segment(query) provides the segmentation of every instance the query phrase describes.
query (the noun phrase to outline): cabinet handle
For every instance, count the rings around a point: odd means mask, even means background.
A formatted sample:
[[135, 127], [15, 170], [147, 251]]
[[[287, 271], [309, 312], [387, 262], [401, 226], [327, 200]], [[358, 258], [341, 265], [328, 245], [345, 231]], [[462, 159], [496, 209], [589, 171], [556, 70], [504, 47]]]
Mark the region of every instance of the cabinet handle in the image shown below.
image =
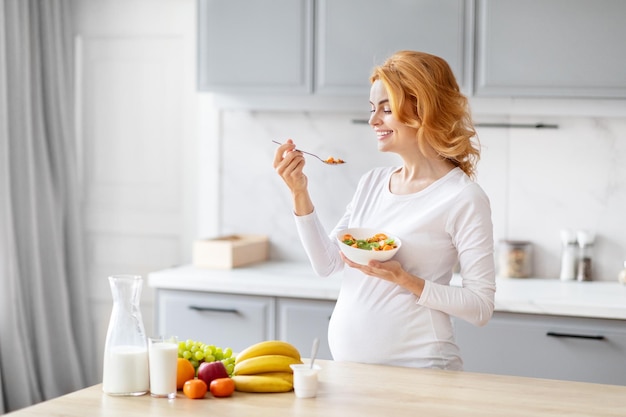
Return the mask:
[[550, 124], [539, 123], [533, 124], [531, 123], [527, 124], [521, 123], [523, 124], [509, 123], [476, 123], [474, 127], [482, 127], [505, 128], [521, 128], [544, 129], [558, 129], [558, 125]]
[[203, 312], [212, 312], [223, 313], [236, 314], [240, 314], [238, 310], [237, 309], [229, 308], [206, 307], [197, 306], [193, 305], [191, 305], [187, 307], [191, 310]]
[[596, 340], [604, 340], [605, 338], [604, 336], [600, 335], [594, 335], [574, 334], [566, 333], [552, 332], [550, 331], [545, 334], [548, 336], [554, 337], [571, 338], [587, 339]]

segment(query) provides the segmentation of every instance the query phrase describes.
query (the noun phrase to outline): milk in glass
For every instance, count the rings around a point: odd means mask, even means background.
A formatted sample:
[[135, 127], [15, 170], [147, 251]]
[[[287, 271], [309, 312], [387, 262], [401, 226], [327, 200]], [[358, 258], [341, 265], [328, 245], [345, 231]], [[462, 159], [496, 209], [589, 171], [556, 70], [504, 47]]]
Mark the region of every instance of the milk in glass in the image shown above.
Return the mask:
[[149, 363], [150, 385], [150, 392], [152, 396], [159, 397], [175, 398], [177, 390], [176, 384], [177, 380], [178, 345], [175, 338], [164, 339], [162, 338], [150, 338], [148, 343], [149, 347]]

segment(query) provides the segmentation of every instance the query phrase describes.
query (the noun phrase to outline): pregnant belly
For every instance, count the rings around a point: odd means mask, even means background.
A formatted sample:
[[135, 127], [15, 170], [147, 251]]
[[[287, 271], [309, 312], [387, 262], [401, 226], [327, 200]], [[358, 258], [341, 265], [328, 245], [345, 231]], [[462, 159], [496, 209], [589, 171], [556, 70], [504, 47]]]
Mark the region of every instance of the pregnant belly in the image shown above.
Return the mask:
[[395, 298], [368, 305], [367, 301], [361, 300], [339, 299], [329, 325], [329, 343], [334, 360], [421, 367], [446, 367], [447, 358], [458, 356], [458, 349], [453, 342], [451, 323], [448, 316], [440, 312], [431, 310], [416, 303], [416, 297], [411, 294], [397, 294]]

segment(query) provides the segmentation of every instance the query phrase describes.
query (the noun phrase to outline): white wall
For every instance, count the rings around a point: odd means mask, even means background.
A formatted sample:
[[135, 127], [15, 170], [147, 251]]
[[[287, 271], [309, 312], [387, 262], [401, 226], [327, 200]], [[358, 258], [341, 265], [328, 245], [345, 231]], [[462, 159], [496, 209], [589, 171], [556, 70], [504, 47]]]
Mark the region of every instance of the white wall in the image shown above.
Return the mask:
[[[112, 306], [112, 298], [107, 277], [114, 274], [136, 274], [145, 277], [140, 306], [147, 335], [153, 335], [153, 308], [154, 290], [147, 285], [147, 276], [149, 272], [180, 264], [190, 251], [195, 229], [195, 157], [196, 153], [195, 32], [195, 0], [109, 0], [87, 1], [76, 0], [73, 5], [75, 14], [76, 58], [77, 139], [79, 143], [86, 234], [87, 276], [98, 357], [102, 358], [107, 328]], [[94, 365], [100, 374], [102, 366], [100, 361]]]
[[[476, 121], [557, 124], [559, 129], [530, 129], [478, 128], [484, 154], [478, 166], [478, 180], [491, 198], [496, 241], [503, 239], [531, 240], [534, 248], [534, 277], [558, 278], [560, 265], [560, 230], [564, 228], [587, 229], [597, 234], [593, 264], [595, 280], [614, 281], [626, 257], [626, 135], [626, 105], [619, 101], [531, 101], [523, 105], [476, 100]], [[279, 112], [230, 109], [219, 112], [219, 126], [212, 134], [217, 136], [220, 165], [215, 171], [220, 179], [218, 188], [197, 198], [217, 200], [220, 233], [265, 233], [271, 237], [271, 258], [285, 260], [307, 260], [295, 234], [288, 191], [272, 168], [274, 144], [270, 141], [293, 138], [300, 148], [325, 156], [341, 157], [349, 163], [339, 166], [326, 166], [313, 159], [307, 160], [306, 170], [316, 208], [328, 230], [334, 226], [350, 197], [361, 174], [373, 166], [398, 162], [393, 156], [379, 154], [375, 138], [368, 125], [351, 123], [351, 119], [363, 119], [367, 114], [340, 112]]]

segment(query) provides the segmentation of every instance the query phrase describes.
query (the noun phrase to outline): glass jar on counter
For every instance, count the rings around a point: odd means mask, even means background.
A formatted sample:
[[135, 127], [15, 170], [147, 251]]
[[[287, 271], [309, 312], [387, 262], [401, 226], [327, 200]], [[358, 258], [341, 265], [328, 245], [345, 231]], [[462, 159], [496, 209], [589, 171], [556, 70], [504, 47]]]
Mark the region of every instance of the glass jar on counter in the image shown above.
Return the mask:
[[503, 240], [499, 242], [498, 255], [498, 274], [501, 277], [516, 278], [529, 278], [532, 274], [532, 243], [527, 241]]

